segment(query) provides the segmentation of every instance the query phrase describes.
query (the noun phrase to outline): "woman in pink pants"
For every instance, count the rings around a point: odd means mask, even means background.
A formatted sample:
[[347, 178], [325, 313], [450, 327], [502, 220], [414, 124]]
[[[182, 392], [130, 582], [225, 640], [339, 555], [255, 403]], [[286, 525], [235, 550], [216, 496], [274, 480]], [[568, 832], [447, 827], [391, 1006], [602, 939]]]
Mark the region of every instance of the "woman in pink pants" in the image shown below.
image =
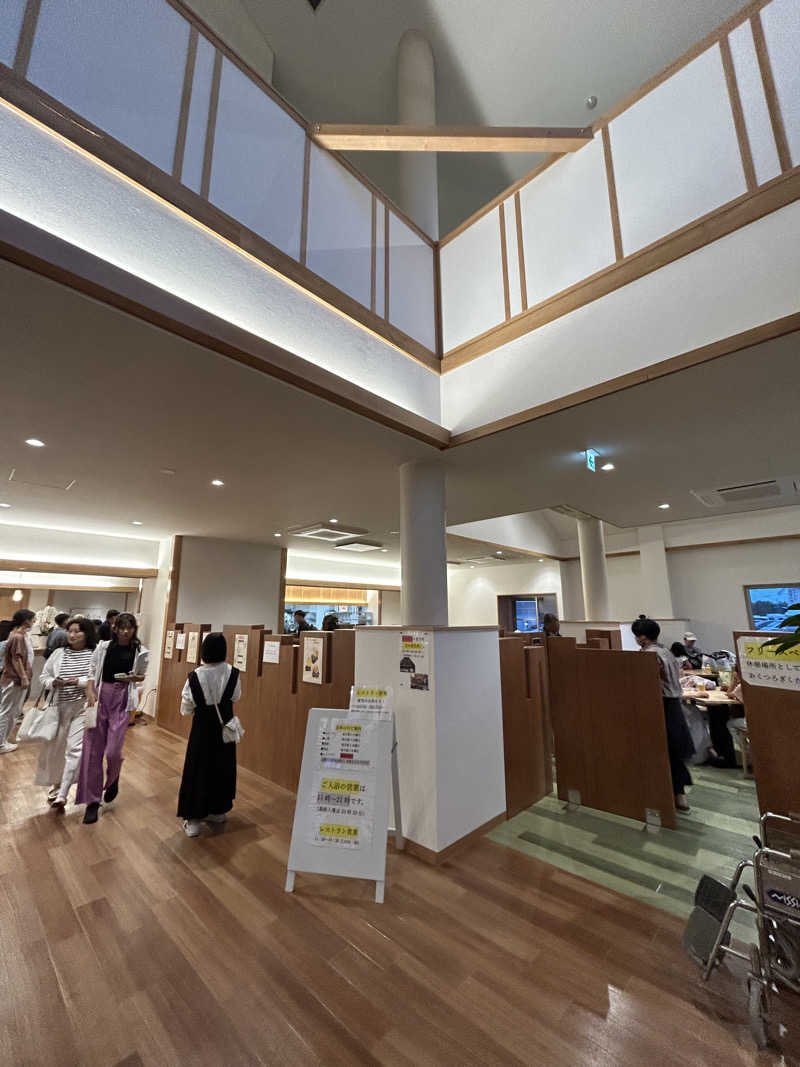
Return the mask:
[[[111, 640], [99, 643], [92, 656], [87, 692], [87, 703], [90, 708], [97, 704], [97, 719], [95, 727], [85, 730], [79, 774], [77, 804], [86, 803], [83, 823], [97, 823], [101, 798], [108, 804], [117, 797], [122, 760], [122, 750], [131, 710], [137, 706], [136, 685], [145, 678], [149, 654], [138, 639], [136, 618], [132, 614], [125, 612], [118, 615], [113, 627]], [[103, 783], [103, 758], [106, 762], [105, 787]]]

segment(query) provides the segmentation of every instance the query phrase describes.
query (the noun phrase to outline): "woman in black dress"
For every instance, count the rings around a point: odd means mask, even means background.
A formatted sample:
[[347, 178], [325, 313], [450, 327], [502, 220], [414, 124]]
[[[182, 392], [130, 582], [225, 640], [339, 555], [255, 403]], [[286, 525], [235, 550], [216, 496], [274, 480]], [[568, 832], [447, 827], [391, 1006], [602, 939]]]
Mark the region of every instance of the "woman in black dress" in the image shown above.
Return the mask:
[[222, 724], [234, 717], [233, 703], [242, 697], [238, 671], [226, 662], [227, 643], [223, 633], [207, 633], [201, 648], [202, 665], [190, 674], [182, 692], [181, 715], [193, 715], [180, 789], [177, 815], [183, 820], [183, 828], [188, 837], [200, 835], [203, 822], [223, 823], [232, 807], [236, 789], [236, 744], [223, 741]]

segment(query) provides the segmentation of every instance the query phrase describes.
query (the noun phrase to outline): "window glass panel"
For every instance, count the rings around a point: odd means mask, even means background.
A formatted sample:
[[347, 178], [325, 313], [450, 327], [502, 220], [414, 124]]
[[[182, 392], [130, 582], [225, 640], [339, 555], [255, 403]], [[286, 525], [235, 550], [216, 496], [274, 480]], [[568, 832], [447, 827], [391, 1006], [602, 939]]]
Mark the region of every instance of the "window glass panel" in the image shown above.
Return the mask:
[[189, 112], [182, 173], [182, 183], [199, 194], [201, 186], [210, 95], [213, 72], [215, 49], [208, 39], [200, 34], [198, 41]]
[[25, 0], [0, 0], [0, 61], [10, 67], [13, 66], [17, 48], [18, 40], [25, 8]]

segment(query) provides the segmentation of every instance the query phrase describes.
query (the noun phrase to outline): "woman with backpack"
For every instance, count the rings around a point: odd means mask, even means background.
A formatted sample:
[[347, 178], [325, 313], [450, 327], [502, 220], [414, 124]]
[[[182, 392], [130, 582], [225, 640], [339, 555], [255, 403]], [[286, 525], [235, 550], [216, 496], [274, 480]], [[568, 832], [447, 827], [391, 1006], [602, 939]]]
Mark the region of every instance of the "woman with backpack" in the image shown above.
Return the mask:
[[235, 719], [233, 704], [241, 698], [239, 671], [226, 662], [227, 642], [223, 633], [213, 632], [206, 635], [201, 648], [201, 666], [190, 673], [182, 691], [181, 714], [193, 717], [180, 787], [177, 816], [183, 820], [183, 829], [187, 836], [195, 837], [200, 834], [203, 822], [224, 823], [233, 805], [236, 789], [236, 744], [224, 739], [223, 726]]

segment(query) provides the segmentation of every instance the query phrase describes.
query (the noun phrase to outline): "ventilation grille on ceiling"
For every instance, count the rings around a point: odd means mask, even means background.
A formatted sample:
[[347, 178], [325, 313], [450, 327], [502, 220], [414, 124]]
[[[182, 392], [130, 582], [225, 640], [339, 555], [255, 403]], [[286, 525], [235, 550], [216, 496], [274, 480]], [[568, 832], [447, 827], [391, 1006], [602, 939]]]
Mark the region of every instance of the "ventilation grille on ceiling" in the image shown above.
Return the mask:
[[343, 543], [339, 543], [335, 546], [337, 551], [346, 551], [358, 553], [363, 553], [376, 551], [382, 548], [382, 543], [374, 541], [369, 541], [360, 538], [356, 540], [349, 540]]
[[308, 526], [291, 528], [287, 532], [294, 536], [309, 538], [331, 543], [346, 541], [368, 532], [362, 528], [348, 527], [338, 524], [319, 522]]
[[7, 481], [23, 486], [36, 489], [49, 489], [67, 492], [77, 484], [75, 478], [65, 482], [59, 482], [55, 483], [34, 481], [19, 476], [17, 469], [15, 468], [10, 471]]
[[717, 508], [729, 504], [741, 504], [767, 501], [773, 502], [797, 495], [800, 491], [800, 477], [787, 477], [712, 489], [689, 490], [706, 508]]

